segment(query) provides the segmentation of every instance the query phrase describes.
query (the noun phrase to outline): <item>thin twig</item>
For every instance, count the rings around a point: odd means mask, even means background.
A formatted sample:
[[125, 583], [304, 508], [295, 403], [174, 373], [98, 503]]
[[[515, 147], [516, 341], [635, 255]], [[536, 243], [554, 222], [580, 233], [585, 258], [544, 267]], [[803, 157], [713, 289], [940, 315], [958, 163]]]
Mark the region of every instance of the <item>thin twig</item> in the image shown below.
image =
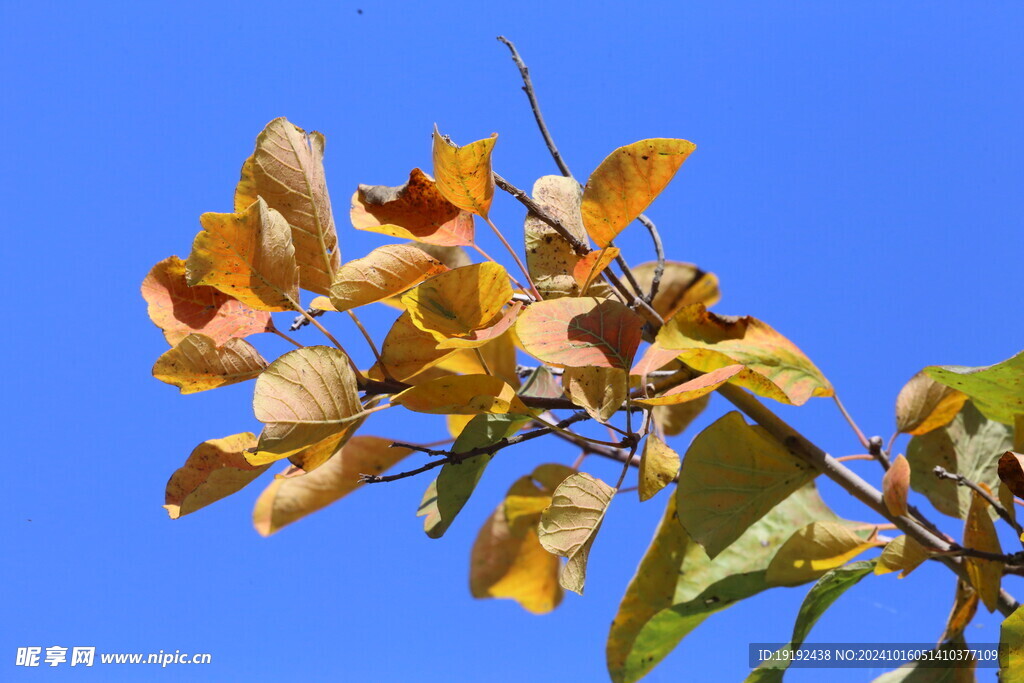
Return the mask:
[[933, 473], [940, 479], [947, 479], [955, 481], [958, 485], [966, 487], [978, 494], [990, 505], [994, 508], [1001, 518], [1009, 524], [1016, 532], [1018, 536], [1024, 533], [1024, 529], [1002, 505], [1002, 504], [987, 491], [976, 483], [970, 480], [963, 475], [958, 473], [951, 473], [941, 466], [937, 466], [933, 469]]
[[891, 465], [889, 454], [890, 453], [882, 448], [882, 439], [878, 436], [873, 436], [868, 439], [868, 449], [871, 456], [877, 460], [887, 472]]
[[376, 360], [385, 376], [389, 374], [378, 349], [372, 338], [355, 313], [351, 310], [346, 311], [363, 336], [370, 348]]
[[664, 249], [660, 234], [655, 224], [644, 214], [640, 214], [637, 220], [646, 227], [653, 241], [657, 262], [653, 276], [650, 291], [647, 295], [646, 300], [651, 305], [658, 292], [665, 268], [665, 261], [666, 261]]
[[294, 319], [290, 326], [289, 331], [296, 331], [309, 324], [309, 317], [319, 317], [325, 314], [325, 310], [309, 307], [305, 312]]
[[646, 301], [646, 294], [640, 286], [633, 273], [632, 270], [620, 253], [620, 254], [615, 257], [615, 261], [622, 271], [626, 279], [640, 298]]
[[841, 401], [838, 394], [833, 394], [833, 400], [848, 423], [855, 433], [858, 440], [863, 448], [869, 449], [869, 442]]
[[564, 177], [572, 177], [572, 174], [564, 160], [561, 156], [547, 128], [542, 115], [540, 109], [529, 74], [529, 70], [521, 58], [514, 44], [502, 35], [496, 38], [511, 50], [513, 60], [518, 68], [524, 84], [523, 89], [529, 100], [535, 119], [549, 151]]

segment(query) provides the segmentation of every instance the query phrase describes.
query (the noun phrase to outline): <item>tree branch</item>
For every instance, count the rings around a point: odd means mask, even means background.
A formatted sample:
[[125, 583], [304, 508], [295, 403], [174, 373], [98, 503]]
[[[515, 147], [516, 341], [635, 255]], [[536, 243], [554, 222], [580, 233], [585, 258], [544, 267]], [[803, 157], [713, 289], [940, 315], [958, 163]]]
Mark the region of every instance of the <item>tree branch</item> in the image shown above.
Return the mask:
[[941, 479], [947, 479], [955, 481], [960, 486], [966, 487], [978, 494], [990, 505], [994, 508], [1001, 518], [1009, 524], [1014, 529], [1018, 536], [1024, 534], [1024, 529], [1002, 505], [999, 501], [983, 488], [963, 475], [958, 473], [951, 473], [941, 466], [936, 466], [933, 470], [934, 475]]
[[646, 297], [647, 303], [652, 304], [655, 297], [659, 289], [661, 280], [663, 276], [665, 268], [665, 254], [663, 244], [660, 235], [655, 224], [645, 214], [640, 214], [638, 221], [646, 227], [653, 241], [657, 260], [657, 264], [653, 276], [650, 291]]

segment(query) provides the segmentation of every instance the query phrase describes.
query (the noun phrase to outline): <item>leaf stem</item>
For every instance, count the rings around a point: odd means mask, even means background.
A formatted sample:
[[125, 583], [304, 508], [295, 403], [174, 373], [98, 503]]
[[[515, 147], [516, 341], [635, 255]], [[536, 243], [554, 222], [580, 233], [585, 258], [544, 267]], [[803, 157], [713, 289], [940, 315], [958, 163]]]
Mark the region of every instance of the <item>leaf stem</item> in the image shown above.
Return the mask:
[[473, 350], [482, 368], [487, 375], [495, 376], [489, 367], [482, 353], [478, 347], [473, 347]]
[[543, 299], [533, 282], [525, 265], [501, 232], [489, 217], [485, 217], [484, 220], [491, 228], [495, 234], [511, 255], [525, 277], [531, 291], [538, 301]]
[[941, 466], [936, 466], [933, 470], [934, 475], [941, 479], [947, 479], [955, 481], [959, 486], [963, 486], [973, 491], [982, 497], [988, 504], [992, 506], [1002, 519], [1008, 523], [1015, 531], [1018, 536], [1024, 534], [1024, 529], [1002, 505], [1001, 503], [982, 487], [961, 474], [957, 473], [951, 473]]
[[832, 397], [843, 416], [854, 432], [861, 446], [865, 449], [869, 449], [870, 445], [868, 440], [858, 426], [840, 399], [837, 393], [834, 393]]
[[[475, 243], [471, 245], [485, 260], [500, 265], [502, 265]], [[516, 287], [521, 290], [527, 291], [527, 288], [509, 272], [509, 277]], [[530, 302], [535, 300], [532, 295], [526, 295], [530, 297]]]
[[385, 377], [390, 377], [383, 360], [379, 351], [371, 336], [361, 322], [353, 310], [350, 309], [346, 311], [355, 325], [359, 330], [370, 348]]
[[663, 244], [658, 230], [655, 224], [644, 214], [640, 214], [637, 220], [646, 227], [653, 241], [657, 262], [651, 284], [650, 291], [646, 297], [647, 303], [652, 303], [659, 289], [661, 280], [663, 276], [665, 268], [665, 254]]
[[292, 344], [298, 348], [304, 348], [304, 345], [300, 343], [288, 335], [282, 332], [274, 326], [272, 324], [268, 331], [273, 333]]

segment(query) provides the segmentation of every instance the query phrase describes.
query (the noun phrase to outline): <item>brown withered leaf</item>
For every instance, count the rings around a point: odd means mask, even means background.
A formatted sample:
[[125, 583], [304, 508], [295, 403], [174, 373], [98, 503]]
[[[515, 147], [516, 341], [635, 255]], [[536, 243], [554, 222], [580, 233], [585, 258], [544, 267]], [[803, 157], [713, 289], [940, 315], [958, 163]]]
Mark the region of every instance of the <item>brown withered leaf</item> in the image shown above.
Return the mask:
[[967, 398], [965, 394], [937, 382], [921, 371], [916, 374], [901, 390], [896, 400], [896, 414], [897, 430], [902, 433], [920, 435], [946, 425], [958, 414]]
[[[664, 272], [660, 281], [659, 288], [650, 305], [667, 321], [683, 306], [700, 303], [709, 308], [720, 300], [720, 295], [718, 279], [714, 274], [703, 271], [694, 264], [666, 260]], [[647, 262], [631, 268], [634, 275], [643, 292], [649, 292], [657, 266], [657, 262]]]
[[998, 462], [998, 475], [1000, 479], [1010, 490], [1016, 496], [1024, 497], [1024, 455], [1011, 451], [1007, 451], [1000, 458]]
[[293, 310], [298, 308], [298, 273], [290, 228], [280, 213], [268, 207], [262, 197], [238, 214], [205, 213], [199, 218], [204, 230], [196, 236], [189, 259], [186, 263], [186, 277], [189, 286], [210, 285], [258, 310], [271, 311]]
[[[317, 132], [308, 133], [281, 117], [270, 122], [258, 136], [251, 166], [252, 186], [241, 193], [254, 192], [281, 214], [290, 226], [301, 287], [318, 294], [328, 295], [333, 276], [340, 264], [340, 251], [323, 166], [325, 139]], [[243, 185], [247, 170], [243, 167]], [[236, 189], [236, 204], [239, 199]]]
[[270, 313], [266, 311], [257, 311], [213, 287], [201, 286], [190, 287], [186, 280], [185, 262], [176, 256], [172, 256], [155, 265], [144, 280], [141, 287], [142, 295], [148, 305], [149, 318], [162, 330], [167, 341], [173, 346], [192, 333], [205, 334], [220, 345], [232, 338], [241, 338], [257, 333], [269, 331], [272, 327]]
[[265, 471], [270, 465], [251, 466], [244, 457], [245, 451], [256, 446], [257, 441], [254, 434], [246, 432], [203, 442], [194, 449], [183, 466], [172, 475], [166, 487], [165, 506], [172, 520], [195, 511], [240, 490]]
[[497, 134], [462, 147], [457, 146], [443, 137], [435, 124], [434, 130], [432, 156], [437, 189], [447, 200], [462, 210], [487, 218], [495, 187], [492, 170], [491, 157]]
[[884, 502], [889, 512], [894, 515], [903, 516], [908, 515], [908, 497], [910, 486], [911, 471], [909, 463], [904, 455], [900, 454], [893, 461], [883, 477], [882, 485]]
[[625, 369], [629, 367], [641, 340], [643, 320], [619, 301], [582, 297], [550, 300], [533, 303], [520, 315], [515, 330], [525, 351], [543, 362], [560, 367], [578, 367], [595, 366]]
[[[989, 505], [978, 493], [972, 491], [971, 505], [966, 519], [963, 541], [963, 546], [990, 553], [1002, 554], [1000, 543], [991, 517], [988, 511]], [[978, 592], [982, 602], [991, 613], [997, 608], [1000, 591], [1003, 565], [996, 561], [971, 557], [964, 558], [968, 576], [973, 586]], [[984, 484], [978, 484], [984, 488], [989, 488]]]
[[253, 511], [253, 522], [257, 532], [264, 536], [269, 536], [284, 527], [344, 497], [361, 486], [360, 474], [380, 474], [407, 456], [411, 451], [406, 448], [390, 448], [391, 440], [373, 436], [355, 436], [333, 457], [316, 470], [295, 476], [277, 477], [258, 498]]
[[422, 250], [410, 245], [387, 245], [374, 250], [365, 257], [348, 262], [339, 268], [330, 289], [331, 301], [336, 311], [344, 311], [395, 296], [413, 287], [427, 279], [448, 270], [446, 266]]
[[181, 394], [195, 393], [256, 378], [269, 365], [253, 346], [243, 339], [232, 338], [219, 347], [209, 336], [201, 334], [191, 334], [174, 347], [161, 355], [153, 366], [152, 373], [155, 378], [163, 382], [179, 387]]
[[396, 187], [360, 185], [351, 200], [350, 218], [354, 228], [414, 240], [425, 244], [446, 247], [465, 246], [472, 245], [474, 240], [473, 216], [469, 212], [463, 211], [450, 202], [439, 192], [433, 179], [417, 168], [412, 170], [407, 183]]

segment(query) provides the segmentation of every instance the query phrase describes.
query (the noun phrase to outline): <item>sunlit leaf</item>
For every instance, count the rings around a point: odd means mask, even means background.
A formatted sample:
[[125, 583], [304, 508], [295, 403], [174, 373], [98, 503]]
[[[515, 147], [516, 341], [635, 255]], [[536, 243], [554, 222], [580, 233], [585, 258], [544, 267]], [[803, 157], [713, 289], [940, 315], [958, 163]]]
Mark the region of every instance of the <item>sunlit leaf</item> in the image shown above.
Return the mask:
[[600, 480], [581, 472], [568, 476], [553, 493], [551, 505], [542, 513], [539, 529], [540, 544], [549, 552], [567, 558], [567, 562], [561, 573], [560, 582], [563, 588], [582, 595], [585, 581], [586, 564], [590, 549], [615, 490]]
[[918, 373], [901, 389], [896, 402], [896, 416], [897, 430], [903, 433], [918, 435], [926, 433], [949, 423], [960, 410], [967, 399], [966, 395], [932, 379], [922, 371]]
[[677, 498], [670, 497], [667, 509], [654, 539], [627, 590], [611, 628], [607, 648], [608, 669], [613, 681], [620, 683], [636, 681], [658, 664], [684, 637], [712, 614], [770, 587], [765, 578], [765, 571], [777, 547], [795, 531], [813, 521], [838, 519], [821, 500], [813, 484], [808, 484], [791, 495], [752, 526], [734, 543], [714, 560], [710, 560], [699, 544], [692, 542], [674, 518]]
[[[438, 349], [436, 339], [429, 333], [414, 325], [409, 312], [404, 312], [396, 321], [387, 334], [381, 346], [381, 357], [384, 366], [390, 375], [397, 380], [404, 381], [425, 370], [436, 365], [446, 358], [456, 353], [458, 349]], [[369, 376], [375, 379], [381, 379], [380, 373], [370, 369]]]
[[464, 337], [495, 322], [505, 304], [509, 302], [513, 294], [508, 275], [503, 267], [494, 263], [486, 262], [448, 271], [435, 276], [418, 285], [403, 296], [402, 301], [416, 326], [425, 331], [432, 333], [437, 341], [449, 337]]
[[887, 543], [881, 554], [877, 559], [877, 563], [874, 570], [875, 575], [898, 571], [902, 572], [898, 578], [904, 578], [923, 562], [931, 556], [928, 550], [915, 540], [905, 535], [901, 535]]
[[736, 363], [744, 365], [749, 371], [738, 374], [731, 381], [760, 395], [799, 406], [814, 396], [833, 396], [833, 389], [821, 372], [795, 345], [766, 324], [750, 316], [742, 317], [721, 316], [707, 311], [703, 304], [694, 304], [683, 308], [658, 332], [657, 341], [662, 348], [678, 350], [680, 359], [693, 368], [706, 372]]
[[573, 278], [577, 282], [580, 291], [586, 291], [592, 283], [598, 279], [603, 272], [620, 253], [619, 249], [611, 246], [604, 249], [592, 251], [581, 258], [573, 268]]
[[1004, 620], [1000, 629], [1000, 645], [1004, 647], [1006, 651], [1001, 651], [999, 657], [999, 683], [1021, 683], [1024, 679], [1024, 608], [1019, 607]]
[[[693, 264], [666, 260], [664, 271], [656, 294], [650, 305], [667, 321], [683, 306], [700, 303], [709, 308], [721, 299], [717, 277], [712, 273], [705, 272]], [[647, 262], [631, 268], [635, 278], [644, 292], [649, 292], [657, 266], [657, 262]]]
[[650, 434], [646, 439], [639, 469], [639, 497], [641, 501], [646, 501], [674, 480], [680, 469], [680, 455], [654, 434]]
[[234, 198], [234, 211], [238, 213], [243, 211], [256, 201], [259, 195], [256, 185], [254, 174], [254, 166], [255, 160], [254, 156], [250, 156], [243, 163], [240, 173], [240, 177], [235, 189]]
[[978, 594], [968, 582], [958, 578], [953, 607], [948, 618], [945, 630], [940, 638], [940, 642], [950, 641], [962, 636], [963, 632], [973, 619], [977, 611], [979, 600]]
[[532, 303], [519, 317], [516, 327], [516, 332], [526, 351], [543, 362], [560, 367], [578, 367], [595, 366], [628, 369], [641, 339], [643, 320], [628, 308], [617, 301], [585, 297], [581, 298], [566, 298]]
[[[460, 374], [490, 374], [503, 380], [514, 387], [518, 387], [520, 382], [516, 367], [516, 350], [511, 329], [491, 340], [481, 339], [482, 344], [469, 349], [459, 349], [457, 353], [445, 357], [437, 364], [436, 368]], [[438, 351], [451, 351], [446, 349], [443, 342], [437, 342]], [[480, 331], [481, 336], [489, 336], [490, 327]], [[477, 333], [472, 333], [464, 341], [470, 341]], [[446, 341], [452, 342], [460, 338], [453, 338]]]
[[449, 377], [438, 378], [410, 388], [392, 397], [391, 403], [418, 412], [441, 414], [480, 414], [487, 413], [502, 414], [510, 412], [525, 413], [529, 410], [516, 396], [515, 389], [497, 377], [486, 375], [457, 375]]
[[630, 370], [631, 375], [642, 377], [662, 369], [668, 366], [678, 370], [682, 367], [681, 362], [677, 359], [679, 354], [677, 350], [666, 349], [655, 342], [648, 346], [641, 358]]
[[1015, 415], [1024, 414], [1024, 351], [1007, 360], [991, 366], [971, 368], [960, 366], [934, 366], [925, 368], [924, 372], [933, 379], [966, 394], [983, 414], [990, 419], [1013, 426]]
[[408, 245], [387, 245], [376, 249], [365, 257], [344, 264], [337, 272], [330, 290], [330, 296], [336, 310], [343, 311], [382, 300], [401, 293], [427, 279], [448, 270], [441, 262], [416, 247]]
[[[328, 294], [333, 276], [340, 263], [340, 252], [324, 172], [323, 161], [325, 142], [323, 135], [317, 132], [307, 133], [282, 117], [272, 120], [258, 136], [252, 162], [252, 190], [282, 215], [290, 226], [301, 287], [319, 294]], [[245, 168], [243, 168], [243, 184], [245, 180]]]
[[265, 424], [256, 457], [275, 459], [286, 457], [347, 429], [361, 414], [355, 374], [344, 351], [319, 345], [294, 350], [278, 358], [261, 374], [256, 383], [253, 406], [257, 419]]
[[255, 434], [246, 432], [217, 439], [207, 440], [194, 449], [182, 467], [175, 472], [167, 483], [164, 506], [172, 519], [188, 514], [217, 501], [242, 489], [267, 469], [270, 465], [252, 466], [246, 460], [243, 453], [257, 444]]
[[676, 493], [679, 519], [692, 538], [701, 544], [711, 558], [715, 558], [761, 517], [818, 474], [811, 466], [800, 460], [759, 426], [748, 426], [739, 412], [731, 412], [716, 421], [697, 436], [687, 451], [680, 472]]
[[469, 332], [465, 337], [449, 337], [438, 342], [438, 349], [452, 348], [465, 349], [472, 349], [480, 347], [503, 335], [511, 329], [518, 317], [523, 307], [522, 302], [513, 302], [500, 316], [494, 323], [487, 327]]
[[[417, 168], [412, 171], [406, 184], [396, 187], [360, 185], [352, 198], [350, 214], [351, 222], [355, 228], [418, 241], [425, 244], [447, 247], [472, 245], [474, 238], [473, 214], [461, 210], [442, 196], [432, 178]], [[466, 264], [468, 263], [448, 264], [451, 269]]]
[[487, 218], [494, 192], [494, 181], [492, 172], [491, 157], [497, 134], [462, 147], [455, 145], [444, 138], [435, 124], [433, 136], [433, 148], [432, 157], [437, 190], [450, 202], [462, 210]]
[[[989, 505], [980, 495], [972, 491], [972, 499], [965, 525], [963, 545], [976, 550], [997, 554], [1003, 554], [992, 518], [989, 514]], [[982, 602], [991, 613], [997, 609], [1003, 568], [1002, 563], [991, 560], [965, 556], [964, 561], [969, 579], [977, 591]]]
[[391, 448], [391, 440], [373, 436], [353, 436], [339, 452], [314, 471], [296, 476], [276, 478], [262, 493], [256, 503], [253, 512], [253, 522], [256, 529], [262, 536], [269, 536], [284, 527], [342, 498], [361, 486], [360, 474], [381, 474], [412, 452], [406, 448]]
[[643, 212], [668, 184], [683, 163], [697, 146], [687, 140], [657, 138], [644, 140], [616, 149], [606, 158], [591, 175], [584, 190], [581, 209], [584, 225], [588, 233], [598, 246], [604, 247]]
[[817, 581], [807, 594], [797, 614], [790, 642], [751, 673], [746, 680], [749, 683], [781, 683], [785, 671], [793, 658], [782, 655], [786, 651], [793, 653], [800, 649], [814, 625], [836, 600], [871, 572], [874, 565], [874, 561], [862, 561], [843, 567], [838, 567], [830, 570]]
[[332, 312], [339, 312], [329, 298], [325, 296], [316, 296], [310, 301], [309, 308]]
[[767, 569], [767, 582], [776, 585], [797, 585], [816, 579], [831, 570], [842, 565], [867, 550], [883, 544], [875, 540], [865, 540], [841, 523], [829, 521], [816, 521], [797, 531], [779, 548]]
[[202, 334], [191, 334], [157, 359], [152, 371], [154, 377], [163, 382], [179, 387], [182, 394], [194, 393], [244, 381], [255, 378], [267, 367], [267, 363], [254, 347], [243, 339], [233, 338], [218, 347], [210, 337]]
[[273, 311], [293, 310], [298, 307], [298, 277], [291, 231], [283, 217], [260, 199], [238, 214], [205, 213], [199, 218], [204, 230], [196, 236], [189, 259], [186, 264], [187, 281], [190, 286], [209, 285], [258, 310]]
[[621, 369], [596, 366], [568, 367], [563, 374], [562, 382], [565, 393], [575, 405], [584, 408], [589, 415], [600, 422], [605, 422], [614, 415], [623, 405], [626, 398], [628, 387], [626, 370]]
[[241, 338], [257, 333], [268, 331], [272, 326], [269, 312], [255, 310], [213, 287], [205, 286], [190, 287], [186, 280], [185, 262], [174, 255], [155, 265], [144, 280], [141, 288], [142, 294], [148, 305], [149, 318], [162, 330], [167, 341], [173, 346], [192, 333], [205, 334], [220, 345], [232, 338]]
[[911, 469], [906, 457], [901, 454], [891, 461], [891, 465], [883, 477], [882, 485], [883, 499], [887, 509], [892, 515], [903, 516], [908, 515], [908, 497], [910, 486]]
[[670, 389], [659, 396], [646, 399], [637, 399], [633, 402], [644, 405], [653, 406], [677, 405], [698, 399], [710, 393], [739, 373], [744, 369], [742, 365], [729, 365], [709, 372]]
[[941, 466], [951, 473], [964, 475], [970, 481], [987, 484], [991, 490], [998, 490], [1000, 483], [998, 475], [999, 457], [1009, 449], [1011, 441], [1010, 429], [1004, 425], [985, 419], [969, 401], [957, 416], [947, 425], [911, 439], [907, 449], [907, 457], [911, 470], [911, 485], [914, 490], [925, 495], [936, 509], [945, 514], [965, 520], [971, 502], [970, 491], [953, 480], [937, 478], [933, 473], [935, 466]]

